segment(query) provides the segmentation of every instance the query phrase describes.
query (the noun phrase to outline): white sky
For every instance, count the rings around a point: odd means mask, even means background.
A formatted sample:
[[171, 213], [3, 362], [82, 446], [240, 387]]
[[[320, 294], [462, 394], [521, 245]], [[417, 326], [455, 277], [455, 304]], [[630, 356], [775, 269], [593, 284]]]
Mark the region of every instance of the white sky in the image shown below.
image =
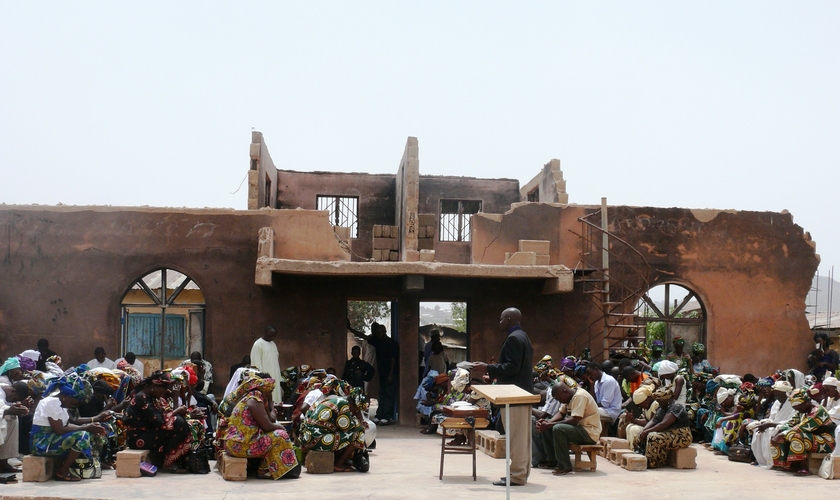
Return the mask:
[[251, 127], [263, 132], [277, 166], [286, 169], [396, 172], [407, 135], [419, 137], [422, 173], [529, 179], [551, 158], [560, 158], [572, 203], [598, 203], [602, 195], [615, 204], [791, 211], [799, 224], [812, 233], [823, 259], [822, 270], [840, 262], [840, 236], [836, 227], [840, 142], [840, 2], [423, 2], [419, 3], [281, 2], [4, 2], [0, 4], [0, 202], [217, 207], [246, 208], [246, 186], [233, 195], [247, 171]]

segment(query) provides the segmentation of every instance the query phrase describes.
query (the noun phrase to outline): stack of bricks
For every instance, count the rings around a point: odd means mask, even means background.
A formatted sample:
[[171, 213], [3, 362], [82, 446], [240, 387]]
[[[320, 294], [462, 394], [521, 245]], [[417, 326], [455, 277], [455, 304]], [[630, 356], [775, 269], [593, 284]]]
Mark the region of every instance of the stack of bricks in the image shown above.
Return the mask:
[[519, 240], [519, 251], [512, 253], [506, 252], [504, 265], [550, 265], [550, 257], [549, 253], [550, 247], [550, 241], [540, 240]]
[[436, 214], [418, 214], [418, 250], [434, 250], [434, 246], [436, 223]]
[[375, 261], [399, 261], [400, 233], [398, 226], [373, 225], [373, 242], [372, 259]]

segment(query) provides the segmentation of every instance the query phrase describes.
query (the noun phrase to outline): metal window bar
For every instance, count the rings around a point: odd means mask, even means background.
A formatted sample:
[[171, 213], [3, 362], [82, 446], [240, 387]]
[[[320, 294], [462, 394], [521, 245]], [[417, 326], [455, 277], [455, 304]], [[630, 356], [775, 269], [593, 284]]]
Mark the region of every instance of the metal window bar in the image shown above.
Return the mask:
[[358, 197], [326, 196], [318, 195], [316, 198], [317, 209], [329, 212], [330, 223], [334, 226], [346, 227], [350, 227], [350, 238], [357, 238], [358, 230]]
[[440, 235], [440, 241], [460, 241], [467, 242], [471, 241], [471, 215], [481, 211], [481, 200], [441, 200]]

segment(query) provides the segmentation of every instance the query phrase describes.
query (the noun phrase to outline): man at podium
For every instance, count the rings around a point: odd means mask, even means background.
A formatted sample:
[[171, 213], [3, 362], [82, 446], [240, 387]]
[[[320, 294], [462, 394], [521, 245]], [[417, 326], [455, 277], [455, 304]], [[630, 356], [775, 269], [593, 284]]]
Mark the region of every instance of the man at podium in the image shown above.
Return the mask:
[[[476, 363], [472, 369], [473, 377], [479, 377], [486, 373], [500, 384], [513, 384], [533, 395], [533, 350], [529, 337], [521, 328], [522, 313], [516, 308], [508, 308], [501, 313], [500, 327], [507, 335], [496, 364]], [[510, 451], [510, 476], [511, 486], [525, 485], [530, 474], [531, 462], [531, 405], [515, 405], [510, 408], [510, 422], [503, 421], [507, 436], [507, 445]], [[507, 486], [505, 478], [492, 484], [499, 486]]]

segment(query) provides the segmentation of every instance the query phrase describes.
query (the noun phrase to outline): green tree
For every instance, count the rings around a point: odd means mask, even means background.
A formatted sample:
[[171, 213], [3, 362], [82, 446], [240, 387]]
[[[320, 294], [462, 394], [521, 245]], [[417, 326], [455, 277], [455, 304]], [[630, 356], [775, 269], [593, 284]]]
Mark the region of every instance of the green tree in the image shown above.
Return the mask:
[[462, 302], [453, 302], [451, 304], [452, 322], [455, 329], [461, 332], [466, 332], [466, 303]]
[[373, 301], [348, 301], [347, 308], [347, 316], [350, 322], [351, 326], [355, 329], [363, 331], [369, 328], [371, 323], [387, 316], [390, 310], [389, 302]]

